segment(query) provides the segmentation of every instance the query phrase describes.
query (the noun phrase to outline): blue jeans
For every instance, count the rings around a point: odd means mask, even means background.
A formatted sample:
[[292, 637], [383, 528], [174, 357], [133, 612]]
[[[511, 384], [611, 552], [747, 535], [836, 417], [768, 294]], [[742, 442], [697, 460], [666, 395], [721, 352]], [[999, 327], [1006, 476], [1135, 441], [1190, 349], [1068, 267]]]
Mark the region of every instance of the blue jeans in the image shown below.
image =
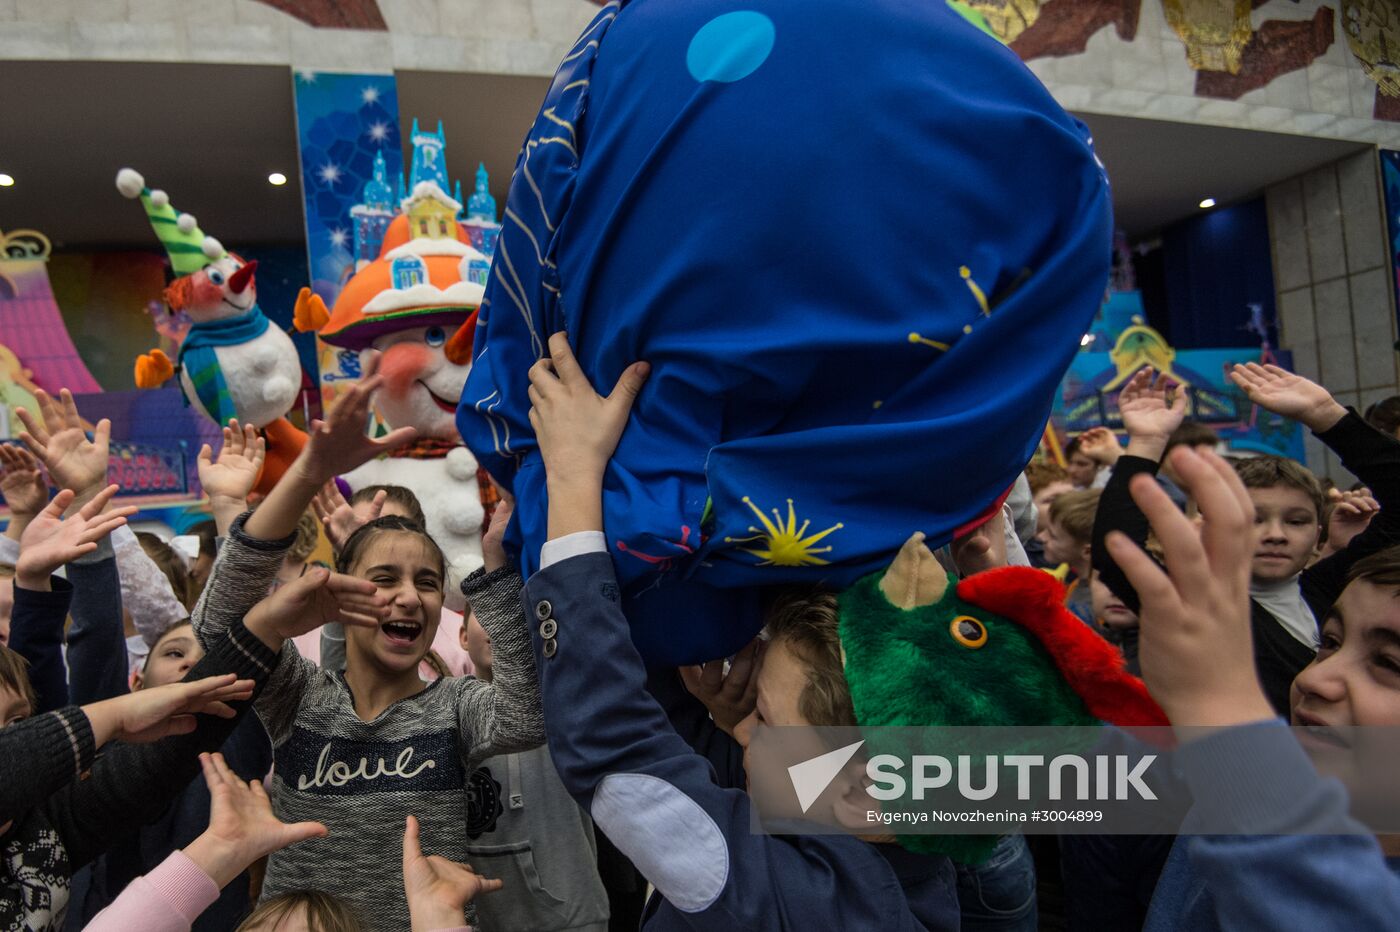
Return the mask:
[[1034, 932], [1038, 927], [1035, 866], [1027, 843], [1022, 835], [1008, 835], [999, 840], [990, 858], [978, 866], [957, 865], [957, 886], [964, 932]]

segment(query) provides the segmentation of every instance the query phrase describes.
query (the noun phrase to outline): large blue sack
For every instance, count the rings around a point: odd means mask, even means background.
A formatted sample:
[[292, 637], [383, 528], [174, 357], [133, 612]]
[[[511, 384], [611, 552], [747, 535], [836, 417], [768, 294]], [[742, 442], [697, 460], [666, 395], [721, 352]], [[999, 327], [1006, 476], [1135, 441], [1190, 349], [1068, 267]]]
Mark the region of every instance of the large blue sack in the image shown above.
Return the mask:
[[1109, 185], [1083, 125], [1063, 111], [1014, 54], [940, 0], [633, 0], [604, 8], [561, 64], [516, 166], [457, 425], [474, 454], [521, 502], [507, 540], [529, 575], [546, 538], [546, 478], [528, 420], [527, 373], [554, 331], [567, 330], [583, 369], [605, 394], [628, 364], [644, 359], [654, 367], [605, 479], [605, 526], [636, 643], [649, 663], [699, 662], [731, 654], [758, 630], [763, 586], [799, 582], [844, 586], [885, 564], [915, 529], [937, 545], [980, 514], [1014, 481], [1043, 433], [1054, 392], [1103, 296], [1112, 253]]

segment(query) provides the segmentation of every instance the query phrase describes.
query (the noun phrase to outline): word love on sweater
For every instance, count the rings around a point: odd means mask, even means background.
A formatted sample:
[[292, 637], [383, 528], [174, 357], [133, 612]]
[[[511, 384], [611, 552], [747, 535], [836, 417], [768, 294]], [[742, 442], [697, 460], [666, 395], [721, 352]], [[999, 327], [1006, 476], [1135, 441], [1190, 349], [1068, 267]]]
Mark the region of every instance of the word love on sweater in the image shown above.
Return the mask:
[[289, 788], [308, 794], [351, 795], [386, 792], [441, 791], [460, 790], [464, 780], [464, 772], [457, 750], [455, 733], [449, 730], [414, 734], [411, 738], [395, 741], [362, 741], [321, 734], [297, 726], [290, 739], [276, 751], [276, 769], [283, 774]]

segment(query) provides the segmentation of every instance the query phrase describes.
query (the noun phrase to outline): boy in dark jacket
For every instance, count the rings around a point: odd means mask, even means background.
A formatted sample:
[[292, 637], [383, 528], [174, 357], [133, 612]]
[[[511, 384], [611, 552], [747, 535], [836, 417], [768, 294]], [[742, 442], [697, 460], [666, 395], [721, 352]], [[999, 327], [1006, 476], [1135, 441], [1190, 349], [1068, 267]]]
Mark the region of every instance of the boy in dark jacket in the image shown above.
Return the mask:
[[[1275, 366], [1236, 366], [1231, 377], [1258, 406], [1299, 421], [1339, 456], [1343, 464], [1369, 487], [1382, 508], [1366, 530], [1356, 535], [1344, 550], [1311, 564], [1321, 531], [1322, 496], [1314, 478], [1304, 467], [1280, 457], [1260, 457], [1237, 465], [1256, 512], [1251, 573], [1251, 618], [1256, 668], [1267, 697], [1279, 714], [1287, 715], [1289, 689], [1295, 677], [1312, 660], [1318, 643], [1320, 622], [1344, 589], [1352, 566], [1362, 558], [1400, 542], [1400, 443], [1369, 426], [1357, 413], [1341, 406], [1323, 387]], [[1094, 531], [1093, 562], [1103, 580], [1132, 612], [1138, 610], [1138, 596], [1103, 546], [1107, 534], [1117, 529], [1140, 543], [1147, 541], [1148, 523], [1127, 492], [1134, 475], [1157, 472], [1166, 442], [1186, 414], [1184, 392], [1169, 406], [1164, 379], [1154, 387], [1151, 369], [1143, 369], [1125, 387], [1118, 402], [1130, 441], [1101, 497]]]
[[[644, 929], [865, 929], [896, 930], [957, 929], [959, 922], [955, 872], [948, 859], [911, 854], [893, 843], [843, 836], [765, 836], [752, 832], [750, 801], [744, 791], [717, 786], [713, 768], [678, 736], [645, 686], [646, 673], [618, 603], [618, 590], [602, 532], [602, 478], [647, 370], [641, 363], [627, 370], [610, 398], [599, 398], [578, 366], [562, 333], [550, 338], [550, 357], [531, 370], [534, 424], [547, 474], [549, 537], [541, 556], [541, 570], [527, 583], [525, 601], [539, 668], [550, 752], [565, 787], [657, 889], [644, 914]], [[735, 731], [743, 745], [757, 720], [770, 724], [848, 724], [854, 722], [833, 623], [805, 613], [777, 632], [759, 671], [757, 711]]]

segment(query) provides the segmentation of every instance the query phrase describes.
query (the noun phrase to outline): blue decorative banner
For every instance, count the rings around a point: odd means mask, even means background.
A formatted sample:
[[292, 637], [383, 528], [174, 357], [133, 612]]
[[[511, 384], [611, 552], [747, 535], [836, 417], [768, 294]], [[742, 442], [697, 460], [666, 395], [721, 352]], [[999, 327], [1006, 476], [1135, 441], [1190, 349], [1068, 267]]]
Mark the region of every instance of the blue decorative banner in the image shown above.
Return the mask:
[[1305, 453], [1302, 432], [1297, 423], [1256, 406], [1227, 378], [1233, 364], [1250, 362], [1271, 363], [1292, 370], [1292, 353], [1267, 346], [1213, 349], [1175, 349], [1158, 332], [1145, 325], [1139, 292], [1115, 293], [1094, 322], [1086, 339], [1086, 349], [1074, 358], [1053, 404], [1052, 424], [1065, 435], [1074, 435], [1101, 425], [1121, 433], [1122, 424], [1117, 405], [1118, 393], [1138, 370], [1149, 365], [1168, 376], [1188, 397], [1188, 418], [1211, 426], [1232, 454], [1276, 454], [1304, 461]]
[[[1400, 294], [1400, 152], [1382, 149], [1379, 153], [1381, 162], [1391, 270], [1397, 286], [1397, 294]], [[1400, 305], [1397, 305], [1397, 314], [1400, 315]]]
[[[355, 271], [356, 225], [350, 209], [360, 201], [367, 182], [374, 177], [378, 159], [390, 178], [401, 176], [403, 165], [395, 78], [390, 74], [362, 74], [295, 71], [294, 83], [307, 247], [312, 288], [331, 308], [344, 284]], [[344, 354], [317, 341], [323, 401], [329, 401], [335, 383], [358, 377], [358, 372], [345, 372], [345, 364], [355, 365], [353, 354]]]

